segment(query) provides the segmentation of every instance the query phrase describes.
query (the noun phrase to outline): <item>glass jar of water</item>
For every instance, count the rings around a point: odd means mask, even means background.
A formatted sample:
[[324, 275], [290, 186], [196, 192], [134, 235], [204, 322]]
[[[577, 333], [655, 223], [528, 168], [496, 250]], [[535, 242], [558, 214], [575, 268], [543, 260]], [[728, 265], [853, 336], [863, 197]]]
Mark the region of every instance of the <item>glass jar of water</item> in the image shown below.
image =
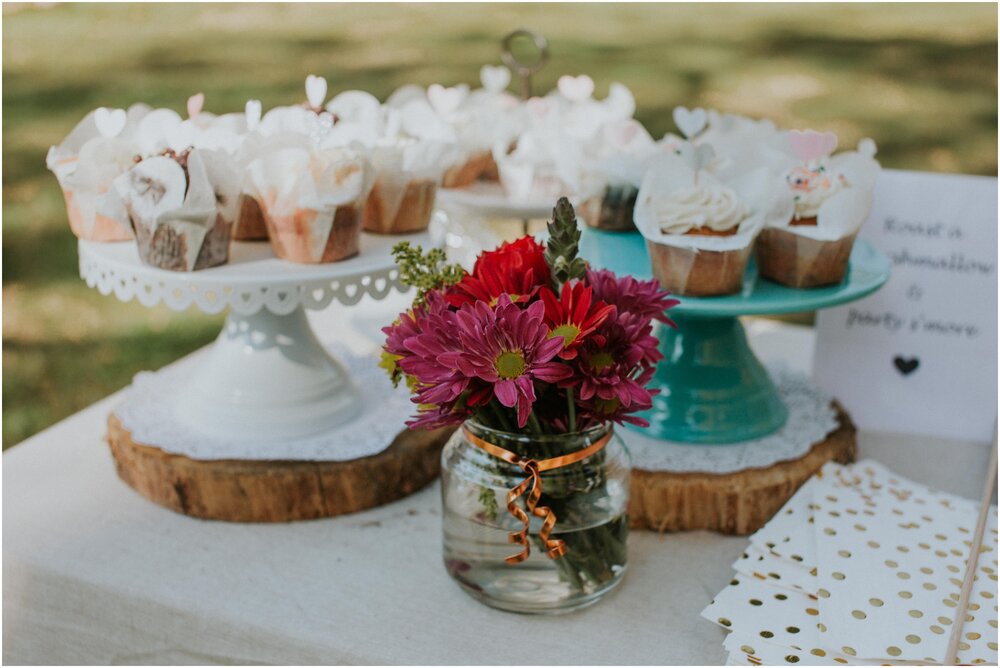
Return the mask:
[[[609, 424], [570, 434], [531, 435], [493, 430], [469, 420], [450, 439], [442, 453], [442, 477], [444, 560], [448, 572], [468, 593], [489, 606], [522, 613], [557, 613], [581, 608], [596, 602], [620, 583], [626, 571], [630, 466], [627, 450]], [[526, 546], [512, 543], [510, 537], [527, 526]], [[550, 557], [551, 547], [561, 542], [561, 555]], [[524, 514], [508, 509], [509, 498]], [[549, 529], [545, 526], [549, 513], [556, 519]], [[531, 496], [537, 486], [541, 493], [532, 504]], [[542, 470], [533, 475], [529, 461]]]

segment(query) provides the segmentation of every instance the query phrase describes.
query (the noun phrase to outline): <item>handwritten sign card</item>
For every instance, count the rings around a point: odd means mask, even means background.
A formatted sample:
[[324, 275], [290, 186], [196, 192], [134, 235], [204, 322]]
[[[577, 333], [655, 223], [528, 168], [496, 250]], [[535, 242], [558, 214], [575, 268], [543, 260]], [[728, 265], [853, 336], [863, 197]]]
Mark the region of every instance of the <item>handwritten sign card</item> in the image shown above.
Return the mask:
[[893, 276], [880, 291], [863, 300], [818, 313], [814, 373], [817, 383], [843, 403], [861, 428], [990, 442], [997, 411], [997, 324], [998, 195], [996, 178], [885, 170], [878, 180], [872, 213], [859, 234], [889, 256]]

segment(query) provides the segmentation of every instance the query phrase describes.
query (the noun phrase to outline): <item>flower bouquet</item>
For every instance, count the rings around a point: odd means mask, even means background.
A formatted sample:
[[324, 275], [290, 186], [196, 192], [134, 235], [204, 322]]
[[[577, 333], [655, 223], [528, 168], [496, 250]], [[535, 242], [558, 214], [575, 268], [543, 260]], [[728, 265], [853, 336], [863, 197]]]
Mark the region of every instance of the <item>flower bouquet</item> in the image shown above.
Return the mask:
[[443, 452], [444, 551], [447, 570], [469, 592], [492, 606], [524, 612], [562, 611], [592, 603], [618, 583], [625, 570], [629, 472], [628, 455], [612, 429], [615, 423], [647, 424], [637, 413], [650, 408], [652, 392], [645, 388], [661, 356], [652, 329], [654, 320], [673, 326], [665, 311], [677, 303], [655, 283], [591, 269], [577, 253], [580, 234], [572, 205], [563, 197], [555, 207], [546, 246], [527, 236], [480, 256], [471, 273], [444, 262], [444, 252], [397, 245], [394, 251], [403, 281], [418, 289], [412, 308], [385, 329], [383, 364], [395, 382], [406, 382], [418, 407], [410, 426], [429, 428], [461, 424]]

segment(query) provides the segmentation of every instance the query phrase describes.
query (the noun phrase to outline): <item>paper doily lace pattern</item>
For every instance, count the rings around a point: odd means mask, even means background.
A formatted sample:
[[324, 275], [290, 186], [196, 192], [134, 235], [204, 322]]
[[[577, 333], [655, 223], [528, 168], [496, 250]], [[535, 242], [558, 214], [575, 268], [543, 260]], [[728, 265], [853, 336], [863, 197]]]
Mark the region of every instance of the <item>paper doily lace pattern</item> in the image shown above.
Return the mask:
[[651, 471], [692, 472], [723, 474], [754, 468], [765, 468], [779, 462], [797, 459], [805, 455], [814, 444], [822, 440], [839, 426], [829, 397], [813, 385], [805, 374], [793, 372], [781, 365], [767, 368], [789, 412], [788, 420], [780, 430], [758, 439], [725, 445], [696, 445], [653, 439], [632, 429], [620, 428], [617, 431], [630, 450], [633, 468]]
[[377, 366], [378, 358], [373, 354], [355, 354], [340, 346], [332, 346], [328, 349], [342, 362], [360, 388], [363, 411], [348, 422], [328, 432], [306, 438], [257, 443], [250, 451], [245, 440], [211, 437], [188, 428], [176, 420], [171, 402], [162, 400], [166, 396], [177, 396], [188, 382], [191, 366], [183, 363], [173, 365], [156, 372], [139, 372], [126, 392], [125, 399], [114, 411], [135, 442], [153, 446], [165, 451], [198, 460], [236, 459], [249, 460], [346, 461], [373, 455], [385, 450], [405, 425], [415, 408], [405, 387], [393, 388], [384, 371]]

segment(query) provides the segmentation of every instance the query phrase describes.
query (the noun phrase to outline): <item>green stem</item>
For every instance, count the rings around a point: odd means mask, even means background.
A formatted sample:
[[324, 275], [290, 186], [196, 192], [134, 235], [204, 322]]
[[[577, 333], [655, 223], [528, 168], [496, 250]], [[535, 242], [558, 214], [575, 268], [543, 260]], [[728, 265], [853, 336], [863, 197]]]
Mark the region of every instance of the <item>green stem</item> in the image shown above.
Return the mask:
[[576, 432], [576, 409], [574, 397], [574, 392], [572, 388], [566, 389], [568, 417], [568, 425], [570, 433]]
[[542, 427], [537, 417], [534, 412], [529, 414], [529, 423], [534, 431], [536, 435], [540, 436], [544, 434]]
[[489, 404], [498, 420], [500, 429], [504, 431], [510, 432], [514, 431], [505, 416], [503, 407], [494, 399]]

